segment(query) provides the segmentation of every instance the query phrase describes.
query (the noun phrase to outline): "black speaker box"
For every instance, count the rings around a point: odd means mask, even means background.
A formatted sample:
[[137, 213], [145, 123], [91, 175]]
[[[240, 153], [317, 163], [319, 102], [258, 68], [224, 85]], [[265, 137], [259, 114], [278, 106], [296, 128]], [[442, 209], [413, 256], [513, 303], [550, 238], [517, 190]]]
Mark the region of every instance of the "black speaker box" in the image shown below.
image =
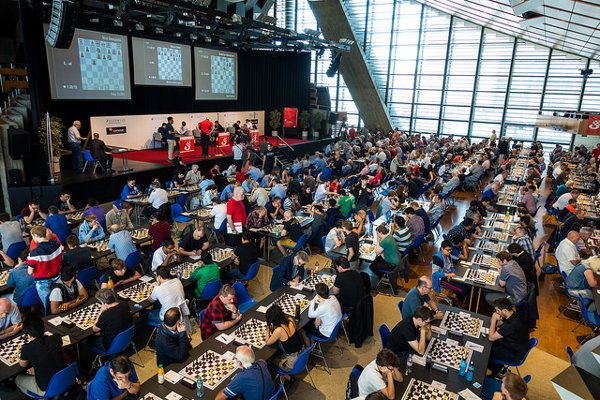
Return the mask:
[[338, 113], [332, 112], [329, 114], [329, 118], [328, 120], [329, 124], [335, 125], [337, 123], [338, 119]]
[[53, 0], [50, 21], [46, 38], [47, 42], [51, 47], [65, 49], [69, 48], [74, 34], [76, 14], [76, 8], [78, 1], [72, 0]]
[[18, 169], [9, 169], [8, 172], [8, 185], [11, 186], [19, 186], [23, 183], [22, 180], [22, 175], [20, 170]]
[[8, 139], [9, 155], [13, 160], [28, 159], [31, 157], [30, 148], [30, 135], [28, 132], [19, 130], [14, 128], [9, 128], [8, 133]]

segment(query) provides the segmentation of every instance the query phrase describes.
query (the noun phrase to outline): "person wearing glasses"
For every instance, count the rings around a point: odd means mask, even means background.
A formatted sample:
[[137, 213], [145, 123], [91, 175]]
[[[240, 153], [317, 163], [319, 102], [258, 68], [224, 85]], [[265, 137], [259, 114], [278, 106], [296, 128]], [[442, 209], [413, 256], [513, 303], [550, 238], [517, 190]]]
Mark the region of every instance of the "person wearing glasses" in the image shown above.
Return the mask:
[[404, 304], [402, 310], [402, 319], [405, 320], [411, 318], [418, 307], [427, 304], [434, 314], [434, 319], [440, 319], [443, 317], [443, 313], [437, 308], [437, 304], [431, 299], [430, 294], [433, 288], [431, 278], [422, 275], [418, 280], [417, 286], [416, 286], [410, 290], [404, 300]]

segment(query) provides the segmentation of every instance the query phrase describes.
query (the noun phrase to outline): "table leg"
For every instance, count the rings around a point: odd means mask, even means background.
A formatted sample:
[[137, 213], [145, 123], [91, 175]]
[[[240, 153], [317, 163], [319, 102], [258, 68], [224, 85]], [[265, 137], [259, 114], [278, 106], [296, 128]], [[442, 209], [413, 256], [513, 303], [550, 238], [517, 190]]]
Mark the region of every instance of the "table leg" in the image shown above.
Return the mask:
[[472, 307], [473, 293], [475, 289], [472, 285], [470, 292], [469, 303], [469, 311], [472, 311]]
[[481, 293], [482, 289], [480, 287], [478, 290], [477, 305], [476, 303], [475, 313], [478, 313], [478, 308], [479, 306]]
[[126, 172], [131, 170], [128, 166], [128, 162], [126, 152], [123, 152], [122, 155], [123, 168], [123, 172]]

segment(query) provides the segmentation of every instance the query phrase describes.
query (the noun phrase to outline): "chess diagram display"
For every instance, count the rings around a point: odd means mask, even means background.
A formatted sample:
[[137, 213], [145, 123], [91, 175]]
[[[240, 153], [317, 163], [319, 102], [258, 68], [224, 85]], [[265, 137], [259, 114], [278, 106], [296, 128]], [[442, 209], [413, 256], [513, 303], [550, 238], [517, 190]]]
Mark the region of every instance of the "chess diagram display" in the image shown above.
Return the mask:
[[198, 376], [202, 376], [204, 386], [210, 390], [214, 390], [218, 386], [237, 369], [235, 363], [230, 359], [211, 350], [208, 350], [195, 360], [193, 361], [180, 371], [179, 374], [192, 380], [195, 382]]
[[119, 296], [125, 298], [129, 299], [137, 303], [142, 302], [149, 298], [154, 288], [152, 284], [145, 282], [141, 282], [122, 290], [119, 292]]
[[216, 248], [209, 251], [211, 255], [214, 262], [221, 262], [231, 258], [233, 256], [234, 250], [229, 248]]
[[107, 91], [125, 91], [125, 86], [124, 67], [122, 49], [122, 44], [118, 42], [100, 40], [83, 38], [78, 38], [78, 46], [80, 61], [80, 67], [82, 86], [82, 90]]
[[193, 272], [198, 266], [197, 264], [188, 262], [185, 262], [173, 267], [170, 271], [171, 275], [179, 276], [183, 279], [188, 279], [191, 275]]
[[239, 342], [252, 345], [257, 348], [263, 348], [266, 343], [267, 325], [265, 321], [258, 320], [254, 318], [251, 318], [242, 325], [235, 330], [231, 335]]
[[0, 360], [8, 366], [11, 366], [17, 364], [20, 358], [21, 353], [21, 349], [23, 345], [31, 341], [31, 339], [27, 334], [22, 334], [0, 345]]
[[94, 303], [78, 310], [66, 316], [65, 319], [75, 324], [79, 329], [84, 330], [88, 329], [94, 325], [101, 311], [101, 307], [99, 303]]
[[483, 326], [483, 321], [466, 313], [458, 313], [451, 311], [446, 311], [439, 328], [443, 328], [453, 332], [457, 332], [469, 336], [476, 338], [480, 338], [481, 329]]
[[234, 58], [215, 55], [211, 55], [211, 92], [219, 94], [235, 94], [236, 88], [236, 84], [235, 77], [236, 73], [235, 68], [235, 62]]
[[281, 308], [284, 313], [294, 318], [296, 314], [296, 305], [299, 304], [301, 314], [307, 308], [309, 303], [305, 296], [299, 294], [294, 296], [289, 294], [284, 294], [274, 301], [271, 305], [276, 304]]
[[495, 285], [499, 274], [497, 271], [490, 270], [476, 269], [467, 269], [464, 275], [464, 279], [472, 281], [477, 283], [489, 285]]
[[10, 274], [10, 270], [9, 269], [5, 269], [7, 270], [0, 271], [0, 286], [2, 286], [6, 285], [7, 282]]
[[158, 73], [159, 80], [172, 81], [183, 81], [182, 55], [182, 50], [179, 48], [170, 48], [157, 46], [157, 51]]
[[301, 285], [305, 288], [312, 290], [315, 290], [315, 286], [319, 283], [325, 283], [329, 288], [333, 287], [335, 281], [335, 277], [325, 274], [313, 274], [308, 277], [301, 282]]
[[469, 364], [472, 352], [470, 349], [457, 345], [448, 342], [437, 338], [432, 338], [426, 350], [425, 356], [430, 355], [433, 363], [439, 364], [454, 369], [459, 369], [461, 360], [465, 358], [467, 365]]
[[413, 378], [412, 377], [401, 400], [458, 400], [459, 398], [458, 394], [434, 387], [433, 385]]

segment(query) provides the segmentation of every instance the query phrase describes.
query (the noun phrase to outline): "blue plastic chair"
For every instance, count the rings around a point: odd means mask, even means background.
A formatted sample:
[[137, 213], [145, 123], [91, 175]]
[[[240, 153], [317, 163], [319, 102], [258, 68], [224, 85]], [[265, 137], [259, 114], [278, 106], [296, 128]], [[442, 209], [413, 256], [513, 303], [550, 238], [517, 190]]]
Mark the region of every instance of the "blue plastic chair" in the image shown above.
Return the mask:
[[598, 322], [598, 317], [588, 310], [587, 306], [590, 304], [591, 300], [586, 300], [580, 295], [578, 295], [577, 298], [580, 304], [581, 314], [583, 318], [584, 323], [592, 328], [592, 330], [584, 339], [579, 342], [584, 344], [588, 339], [594, 335], [598, 328], [600, 328], [600, 324]]
[[398, 305], [397, 305], [401, 315], [402, 313], [402, 312], [404, 301], [402, 300], [398, 302]]
[[522, 365], [526, 360], [531, 350], [538, 345], [538, 340], [536, 337], [532, 337], [529, 341], [529, 348], [525, 355], [522, 358], [522, 359], [517, 362], [508, 362], [501, 360], [496, 359], [492, 361], [497, 364], [504, 365], [510, 367], [515, 367], [520, 377], [519, 367], [518, 369], [518, 367]]
[[[247, 271], [245, 276], [244, 277], [244, 278], [240, 280], [243, 281], [248, 282], [253, 280], [257, 277], [259, 270], [260, 266], [260, 262], [258, 261], [251, 265]], [[264, 290], [259, 280], [256, 280], [257, 285], [258, 284], [260, 288], [262, 293], [264, 293]]]
[[6, 253], [12, 260], [16, 262], [20, 254], [23, 250], [27, 249], [27, 245], [25, 241], [20, 241], [14, 243], [10, 245], [6, 251]]
[[141, 260], [141, 252], [140, 250], [136, 250], [136, 251], [129, 254], [124, 261], [125, 266], [130, 269], [134, 269], [140, 264]]
[[569, 359], [572, 366], [574, 363], [573, 359], [574, 353], [571, 347], [570, 346], [566, 346], [565, 350], [569, 357]]
[[339, 331], [344, 320], [342, 317], [335, 326], [330, 335], [326, 340], [322, 338], [308, 333], [308, 337], [315, 342], [316, 348], [313, 354], [317, 357], [323, 359], [327, 373], [331, 376], [331, 372], [326, 361], [325, 353], [323, 351], [321, 345], [323, 343], [330, 343], [334, 342], [337, 338]]
[[367, 212], [367, 216], [370, 223], [374, 223], [372, 222], [375, 221], [376, 218], [371, 209], [368, 209]]
[[385, 348], [387, 344], [388, 336], [389, 338], [390, 331], [386, 324], [381, 324], [378, 330], [382, 344], [382, 348]]
[[232, 286], [235, 290], [239, 310], [242, 314], [258, 302], [253, 300], [242, 283], [240, 282], [235, 282]]
[[[296, 252], [302, 250], [306, 247], [308, 238], [308, 235], [306, 234], [302, 234], [298, 240], [293, 248], [292, 247], [292, 252]], [[284, 246], [284, 248], [289, 249], [290, 249], [290, 247]]]
[[39, 296], [37, 292], [36, 286], [32, 286], [26, 290], [23, 296], [20, 304], [18, 304], [18, 307], [23, 308], [29, 308], [35, 305], [43, 303]]
[[221, 287], [222, 287], [222, 282], [219, 280], [215, 280], [217, 281], [212, 281], [207, 284], [204, 288], [200, 296], [201, 301], [202, 300], [209, 301], [213, 299], [218, 293]]
[[144, 367], [141, 358], [138, 353], [136, 346], [133, 340], [134, 336], [135, 326], [133, 325], [115, 336], [109, 348], [105, 352], [104, 350], [94, 346], [90, 346], [90, 350], [97, 354], [92, 364], [91, 370], [90, 372], [102, 366], [102, 357], [116, 355], [123, 352], [131, 345], [133, 348], [137, 356], [141, 366]]
[[[309, 356], [315, 347], [315, 343], [308, 348], [301, 352], [296, 361], [292, 369], [288, 371], [275, 366], [274, 367], [275, 373], [280, 374], [280, 383], [283, 388], [283, 376], [289, 376], [291, 377], [299, 374], [305, 369], [311, 381], [312, 386], [316, 389], [315, 385], [309, 370], [307, 366], [309, 360]], [[283, 391], [287, 400], [288, 398], [287, 393], [284, 386]]]
[[203, 309], [199, 311], [198, 316], [198, 323], [201, 324], [205, 310], [206, 309]]
[[86, 268], [78, 272], [77, 278], [84, 288], [86, 288], [95, 280], [97, 272], [96, 266], [92, 265], [92, 266]]
[[280, 385], [278, 389], [276, 391], [269, 399], [270, 400], [276, 400], [279, 396], [283, 390], [283, 385]]
[[85, 162], [82, 172], [85, 173], [86, 170], [88, 165], [89, 164], [93, 165], [93, 173], [96, 173], [97, 168], [100, 168], [104, 173], [104, 168], [99, 160], [94, 159], [90, 152], [89, 151], [84, 149], [83, 154]]
[[324, 253], [325, 252], [326, 240], [327, 237], [326, 236], [322, 236], [321, 239], [321, 246], [322, 244], [321, 249]]
[[185, 206], [187, 199], [187, 195], [179, 195], [176, 201], [177, 205], [178, 203], [185, 211]]
[[186, 223], [191, 221], [192, 219], [188, 217], [181, 215], [183, 213], [183, 209], [180, 204], [176, 203], [175, 203], [171, 205], [172, 219], [177, 222], [182, 223]]
[[59, 396], [67, 392], [75, 382], [78, 374], [78, 366], [77, 362], [73, 362], [73, 363], [54, 374], [51, 379], [44, 394], [42, 396], [27, 390], [27, 395], [32, 398], [41, 399], [51, 399]]

